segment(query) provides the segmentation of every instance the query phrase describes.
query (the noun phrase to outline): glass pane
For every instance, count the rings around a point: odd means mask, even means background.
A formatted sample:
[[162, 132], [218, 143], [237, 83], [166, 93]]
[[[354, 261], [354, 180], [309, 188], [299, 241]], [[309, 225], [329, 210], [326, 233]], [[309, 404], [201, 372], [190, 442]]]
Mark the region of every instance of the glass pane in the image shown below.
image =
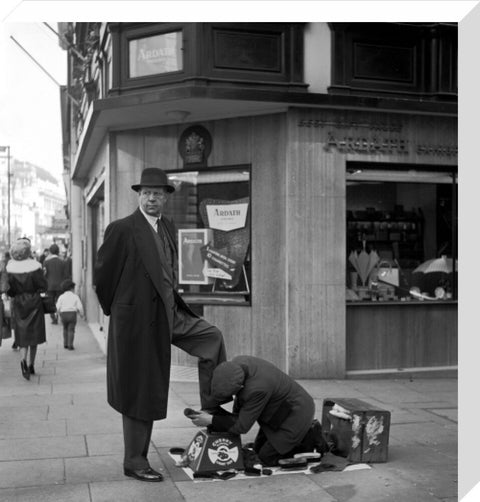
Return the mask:
[[456, 297], [457, 271], [457, 243], [456, 200], [457, 188], [451, 175], [436, 176], [435, 183], [428, 183], [426, 173], [419, 173], [419, 182], [384, 181], [389, 176], [379, 176], [378, 182], [367, 176], [361, 182], [347, 176], [347, 301], [422, 301], [451, 299]]
[[168, 177], [177, 188], [168, 203], [167, 214], [176, 223], [179, 254], [178, 273], [178, 288], [188, 302], [196, 303], [248, 303], [250, 296], [250, 171], [248, 166], [234, 169], [218, 169], [195, 171], [169, 172]]
[[178, 31], [169, 33], [146, 37], [129, 41], [129, 77], [132, 78], [178, 71], [182, 70], [183, 66], [182, 53], [182, 31]]

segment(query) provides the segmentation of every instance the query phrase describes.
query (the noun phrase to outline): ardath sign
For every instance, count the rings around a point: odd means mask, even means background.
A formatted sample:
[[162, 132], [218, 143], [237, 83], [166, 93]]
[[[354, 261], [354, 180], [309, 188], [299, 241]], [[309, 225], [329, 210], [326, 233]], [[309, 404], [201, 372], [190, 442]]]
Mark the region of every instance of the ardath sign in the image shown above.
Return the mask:
[[206, 205], [206, 211], [208, 216], [209, 228], [225, 231], [229, 231], [245, 227], [248, 209], [248, 203], [238, 203], [218, 204], [210, 203]]
[[[445, 141], [441, 141], [433, 130], [435, 126], [435, 118], [430, 118], [430, 123], [419, 123], [411, 121], [402, 122], [398, 120], [389, 121], [376, 117], [364, 118], [340, 116], [336, 118], [312, 119], [300, 119], [297, 127], [308, 128], [315, 128], [319, 130], [324, 144], [323, 149], [328, 152], [337, 152], [345, 154], [362, 154], [373, 155], [377, 154], [406, 156], [412, 153], [421, 156], [430, 156], [448, 158], [456, 157], [458, 153], [458, 147], [456, 141], [456, 127]], [[405, 134], [405, 129], [409, 134]], [[433, 142], [431, 138], [436, 138]]]

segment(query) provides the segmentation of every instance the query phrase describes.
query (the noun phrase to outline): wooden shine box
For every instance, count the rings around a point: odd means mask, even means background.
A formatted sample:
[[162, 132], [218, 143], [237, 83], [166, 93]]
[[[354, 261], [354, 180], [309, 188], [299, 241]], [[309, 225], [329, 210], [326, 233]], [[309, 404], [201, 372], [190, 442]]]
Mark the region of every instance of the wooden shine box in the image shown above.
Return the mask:
[[[322, 429], [327, 441], [334, 441], [336, 448], [333, 452], [348, 459], [351, 463], [363, 463], [386, 462], [388, 457], [388, 447], [390, 424], [390, 412], [355, 398], [328, 398], [323, 400], [322, 419]], [[346, 411], [349, 418], [342, 417], [343, 413], [335, 413], [338, 408]]]

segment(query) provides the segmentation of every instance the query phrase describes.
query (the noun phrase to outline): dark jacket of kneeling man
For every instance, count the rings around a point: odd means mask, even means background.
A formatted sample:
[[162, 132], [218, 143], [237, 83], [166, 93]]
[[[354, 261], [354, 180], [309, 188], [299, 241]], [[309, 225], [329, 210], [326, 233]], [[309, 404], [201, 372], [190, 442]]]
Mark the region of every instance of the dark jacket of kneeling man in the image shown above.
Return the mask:
[[222, 431], [240, 435], [248, 432], [257, 421], [265, 437], [279, 454], [284, 455], [299, 445], [311, 427], [315, 412], [315, 405], [313, 399], [302, 386], [271, 363], [260, 358], [242, 355], [222, 363], [215, 369], [211, 386], [212, 396], [224, 403], [230, 396], [235, 396], [232, 412], [234, 418], [220, 415], [213, 416], [211, 427], [212, 431]]

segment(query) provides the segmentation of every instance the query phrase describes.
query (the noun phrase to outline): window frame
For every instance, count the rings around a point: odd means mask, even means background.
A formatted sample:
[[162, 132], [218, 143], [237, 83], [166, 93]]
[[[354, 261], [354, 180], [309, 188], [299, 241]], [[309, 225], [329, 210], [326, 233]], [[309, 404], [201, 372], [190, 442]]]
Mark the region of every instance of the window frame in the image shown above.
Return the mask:
[[[120, 51], [121, 55], [120, 74], [120, 86], [124, 89], [132, 89], [157, 86], [165, 83], [176, 82], [191, 75], [193, 51], [187, 49], [188, 44], [186, 39], [191, 38], [189, 23], [178, 23], [150, 24], [122, 27], [120, 34]], [[130, 41], [173, 33], [175, 32], [181, 32], [181, 37], [182, 45], [181, 49], [182, 57], [182, 68], [181, 70], [134, 77], [130, 77]]]

